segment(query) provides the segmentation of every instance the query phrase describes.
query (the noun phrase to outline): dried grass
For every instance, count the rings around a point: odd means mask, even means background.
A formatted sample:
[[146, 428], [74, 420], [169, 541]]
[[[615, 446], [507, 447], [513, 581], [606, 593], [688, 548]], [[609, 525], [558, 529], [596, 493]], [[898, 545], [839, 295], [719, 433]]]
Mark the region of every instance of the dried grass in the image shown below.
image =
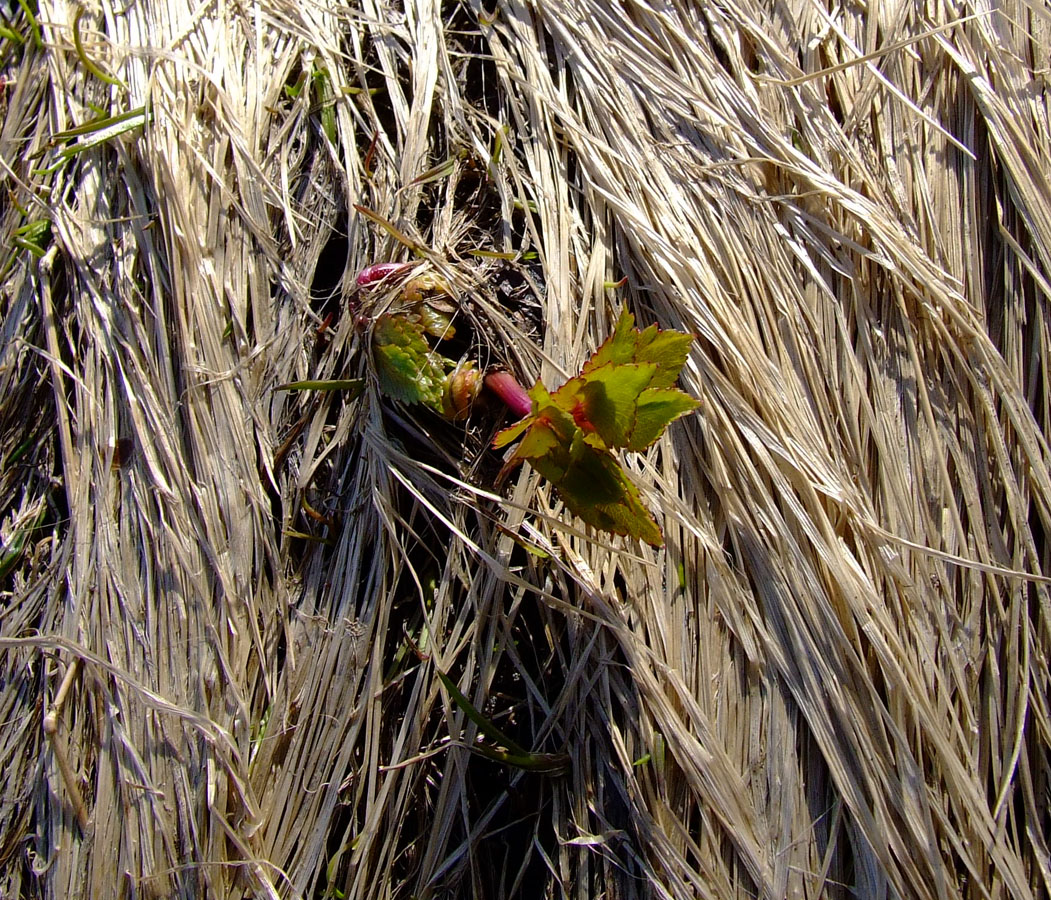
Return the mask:
[[[1047, 6], [1020, 1], [987, 8], [943, 3], [855, 7], [737, 2], [705, 5], [503, 0], [496, 8], [364, 0], [358, 9], [281, 2], [220, 6], [139, 0], [119, 9], [43, 0], [38, 47], [22, 11], [4, 12], [25, 45], [4, 37], [3, 236], [45, 218], [53, 236], [43, 258], [18, 250], [4, 278], [0, 384], [3, 607], [0, 611], [0, 895], [14, 897], [814, 897], [1047, 897], [1049, 890], [1048, 580], [1051, 214]], [[352, 206], [385, 216], [418, 245], [421, 264], [453, 279], [469, 351], [555, 385], [600, 343], [622, 301], [646, 321], [698, 335], [682, 384], [704, 404], [632, 467], [668, 538], [662, 552], [585, 531], [528, 469], [498, 486], [491, 413], [462, 428], [381, 400], [372, 381], [361, 397], [274, 391], [283, 381], [368, 374], [368, 352], [347, 306], [355, 270], [409, 252]], [[519, 744], [570, 758], [563, 774], [506, 767], [475, 752], [476, 729], [435, 677], [436, 666]], [[65, 154], [64, 129], [146, 105], [147, 125]], [[471, 252], [537, 253], [506, 263]]]

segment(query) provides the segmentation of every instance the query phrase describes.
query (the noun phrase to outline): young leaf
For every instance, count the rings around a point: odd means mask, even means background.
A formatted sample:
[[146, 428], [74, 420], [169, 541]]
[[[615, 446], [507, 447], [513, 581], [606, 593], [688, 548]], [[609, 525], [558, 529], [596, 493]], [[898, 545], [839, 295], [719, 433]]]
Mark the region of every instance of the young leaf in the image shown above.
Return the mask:
[[632, 364], [617, 365], [610, 363], [568, 381], [553, 396], [553, 402], [571, 414], [579, 427], [586, 432], [597, 432], [606, 446], [612, 448], [629, 446], [635, 425], [639, 398], [652, 382], [656, 369], [653, 364], [638, 365]]
[[610, 532], [634, 537], [656, 546], [664, 542], [656, 520], [642, 504], [639, 493], [609, 450], [613, 449], [644, 450], [657, 440], [671, 421], [697, 408], [698, 402], [673, 386], [686, 359], [693, 336], [650, 326], [641, 332], [634, 328], [634, 317], [626, 311], [621, 314], [613, 333], [576, 375], [551, 395], [539, 381], [529, 393], [533, 405], [528, 415], [496, 436], [494, 447], [502, 447], [522, 438], [507, 463], [509, 467], [525, 459], [554, 485], [568, 508], [587, 523]]
[[563, 466], [554, 454], [532, 459], [531, 464], [555, 485], [567, 507], [585, 522], [608, 532], [636, 538], [655, 546], [663, 545], [663, 536], [653, 516], [642, 504], [638, 490], [609, 451], [595, 447], [578, 433], [578, 439], [571, 445], [569, 462]]
[[[538, 380], [534, 386], [528, 393], [532, 411], [527, 413], [518, 422], [499, 432], [493, 442], [493, 446], [498, 449], [511, 443], [523, 434], [539, 416], [541, 411], [551, 406], [551, 397], [542, 383]], [[520, 459], [525, 458], [519, 450], [515, 454], [515, 458]]]
[[656, 365], [657, 369], [652, 387], [668, 387], [675, 383], [687, 357], [693, 339], [692, 335], [671, 330], [660, 331], [655, 324], [641, 332], [634, 328], [634, 316], [625, 309], [618, 320], [613, 333], [583, 366], [581, 376], [609, 363], [617, 365], [649, 363]]
[[654, 545], [662, 544], [662, 535], [654, 519], [642, 504], [637, 490], [615, 459], [596, 435], [587, 435], [575, 422], [573, 416], [553, 403], [542, 385], [538, 384], [531, 393], [537, 408], [537, 413], [498, 435], [497, 440], [507, 444], [522, 433], [522, 439], [508, 464], [526, 460], [554, 485], [568, 508], [587, 523], [609, 532], [634, 537]]
[[580, 374], [566, 383], [553, 396], [553, 402], [572, 414], [583, 431], [596, 431], [607, 447], [642, 451], [653, 443], [671, 421], [695, 409], [699, 403], [673, 386], [686, 359], [692, 336], [672, 331], [660, 331], [654, 325], [640, 332], [633, 327], [634, 317], [625, 310], [618, 321], [613, 333], [584, 366]]
[[624, 446], [628, 449], [638, 451], [649, 447], [663, 432], [669, 423], [698, 407], [699, 402], [678, 389], [664, 388], [650, 388], [640, 395], [636, 409], [635, 422], [630, 441]]
[[[512, 443], [524, 434], [526, 430], [530, 427], [535, 419], [530, 415], [528, 415], [514, 424], [501, 430], [494, 439], [493, 446], [496, 449], [500, 449]], [[517, 460], [523, 458], [516, 452], [513, 458]]]
[[481, 390], [483, 381], [482, 376], [473, 362], [466, 362], [456, 367], [445, 377], [442, 398], [442, 412], [444, 417], [452, 421], [462, 421], [469, 416], [471, 409]]
[[425, 338], [424, 328], [419, 322], [404, 316], [382, 314], [376, 321], [372, 336], [372, 342], [380, 388], [386, 395], [406, 403], [423, 403], [439, 410], [441, 406], [445, 375], [441, 357], [430, 348]]

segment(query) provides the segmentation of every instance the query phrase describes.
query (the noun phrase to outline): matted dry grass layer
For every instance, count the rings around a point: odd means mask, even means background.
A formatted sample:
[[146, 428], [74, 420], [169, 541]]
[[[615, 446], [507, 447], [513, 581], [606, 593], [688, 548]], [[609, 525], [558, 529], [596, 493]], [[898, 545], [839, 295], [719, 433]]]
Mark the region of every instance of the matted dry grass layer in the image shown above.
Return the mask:
[[[647, 3], [588, 0], [446, 4], [135, 1], [87, 6], [40, 0], [35, 30], [22, 8], [5, 4], [1, 217], [6, 245], [0, 373], [3, 598], [0, 610], [0, 895], [6, 897], [675, 898], [1028, 898], [1049, 896], [1049, 401], [1051, 214], [1048, 60], [1051, 12], [1044, 3], [961, 4]], [[648, 322], [698, 335], [681, 383], [703, 406], [630, 466], [668, 537], [662, 551], [585, 530], [528, 468], [498, 484], [494, 409], [458, 426], [379, 396], [361, 327], [391, 296], [353, 296], [353, 273], [375, 260], [412, 258], [453, 280], [462, 351], [555, 386], [601, 342], [623, 303]], [[561, 771], [529, 771], [482, 755], [477, 728], [435, 673], [446, 672], [489, 720]], [[283, 381], [366, 375], [364, 394], [274, 391]], [[415, 255], [354, 205], [388, 219], [416, 245]], [[113, 131], [62, 132], [126, 112]]]

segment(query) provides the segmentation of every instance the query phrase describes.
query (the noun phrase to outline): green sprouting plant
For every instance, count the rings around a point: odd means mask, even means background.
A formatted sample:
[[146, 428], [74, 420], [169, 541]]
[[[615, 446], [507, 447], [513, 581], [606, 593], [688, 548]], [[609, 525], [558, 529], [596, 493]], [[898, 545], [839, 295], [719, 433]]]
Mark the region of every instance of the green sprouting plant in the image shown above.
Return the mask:
[[111, 115], [103, 113], [79, 126], [52, 135], [50, 143], [55, 146], [65, 144], [62, 148], [56, 151], [56, 162], [47, 168], [34, 170], [34, 175], [48, 175], [58, 170], [71, 158], [87, 150], [106, 143], [131, 131], [149, 124], [151, 117], [150, 108], [144, 105], [124, 112]]
[[0, 40], [7, 42], [0, 46], [0, 58], [6, 63], [9, 49], [13, 47], [21, 47], [30, 42], [35, 48], [40, 49], [43, 45], [37, 11], [38, 3], [31, 3], [27, 0], [18, 0], [18, 5], [25, 18], [25, 26], [28, 30], [28, 35], [22, 29], [22, 23], [17, 19], [17, 15], [13, 7], [0, 12]]
[[612, 533], [634, 537], [656, 546], [663, 544], [663, 536], [652, 514], [642, 504], [639, 493], [611, 452], [618, 449], [641, 451], [653, 444], [672, 421], [696, 409], [699, 402], [674, 386], [693, 340], [692, 335], [650, 326], [641, 332], [635, 328], [633, 314], [623, 311], [613, 333], [585, 364], [580, 373], [551, 394], [539, 380], [529, 392], [531, 412], [498, 435], [493, 445], [499, 449], [521, 439], [506, 466], [512, 466], [524, 460], [552, 483], [569, 509], [588, 524]]
[[[400, 297], [409, 306], [396, 313], [383, 313], [376, 317], [371, 330], [371, 345], [377, 378], [381, 391], [389, 397], [410, 404], [421, 403], [454, 420], [464, 418], [471, 403], [481, 388], [481, 380], [472, 363], [458, 364], [433, 350], [427, 336], [439, 341], [455, 337], [455, 329], [439, 297], [448, 294], [448, 286], [439, 275], [425, 274], [411, 279], [402, 286]], [[358, 275], [357, 284], [360, 289], [403, 274], [414, 267], [411, 263], [381, 263], [368, 267]]]
[[30, 212], [14, 200], [15, 207], [27, 221], [13, 230], [10, 240], [11, 251], [0, 269], [0, 280], [6, 277], [16, 263], [21, 253], [26, 252], [39, 259], [45, 255], [52, 241], [52, 228], [50, 219], [41, 219], [29, 220]]
[[37, 258], [42, 258], [51, 242], [51, 221], [47, 218], [30, 221], [14, 230], [11, 242], [16, 249], [28, 251]]
[[[552, 393], [539, 381], [527, 392], [507, 370], [497, 368], [482, 375], [472, 361], [457, 363], [441, 355], [432, 345], [455, 335], [439, 297], [450, 292], [442, 278], [426, 274], [409, 279], [398, 292], [405, 306], [398, 312], [383, 312], [371, 321], [371, 352], [378, 386], [384, 395], [407, 404], [422, 404], [452, 420], [464, 419], [482, 388], [501, 399], [520, 420], [498, 434], [493, 444], [498, 449], [520, 441], [504, 466], [505, 473], [525, 460], [554, 486], [567, 508], [588, 524], [611, 533], [633, 537], [658, 547], [663, 544], [662, 532], [612, 451], [621, 450], [640, 452], [651, 446], [671, 422], [697, 408], [698, 402], [675, 386], [694, 336], [651, 326], [641, 331], [634, 327], [634, 315], [624, 310], [612, 333], [576, 375]], [[377, 263], [363, 269], [356, 278], [359, 290], [408, 274], [413, 263]], [[284, 389], [351, 389], [360, 394], [362, 381], [305, 381], [280, 386]]]
[[106, 71], [91, 59], [87, 53], [83, 42], [80, 27], [80, 20], [84, 11], [78, 8], [72, 23], [72, 31], [75, 49], [78, 57], [86, 69], [94, 76], [104, 83], [127, 90], [127, 86], [118, 78]]
[[312, 76], [313, 87], [320, 105], [319, 112], [322, 129], [330, 143], [336, 145], [338, 136], [334, 94], [330, 72], [325, 68], [315, 66]]
[[[336, 95], [332, 83], [331, 74], [328, 69], [315, 63], [309, 74], [302, 72], [294, 83], [285, 85], [283, 89], [284, 95], [291, 100], [299, 99], [305, 88], [308, 92], [313, 91], [313, 108], [318, 112], [322, 131], [334, 146], [337, 142], [338, 133], [335, 107]], [[344, 89], [343, 93], [351, 94], [356, 93], [359, 89]]]
[[377, 318], [372, 330], [372, 342], [377, 376], [381, 390], [389, 397], [409, 404], [422, 403], [440, 411], [446, 377], [445, 360], [429, 346], [426, 336], [432, 330], [421, 313], [415, 311], [401, 314], [382, 314]]

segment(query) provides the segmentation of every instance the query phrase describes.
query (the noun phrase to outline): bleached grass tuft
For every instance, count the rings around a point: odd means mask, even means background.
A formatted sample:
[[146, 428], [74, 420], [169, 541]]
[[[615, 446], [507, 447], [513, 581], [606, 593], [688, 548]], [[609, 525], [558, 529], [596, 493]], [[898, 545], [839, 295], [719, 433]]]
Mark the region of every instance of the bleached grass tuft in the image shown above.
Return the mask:
[[[1047, 897], [1050, 602], [1048, 596], [1051, 211], [1047, 10], [1038, 4], [824, 7], [812, 4], [611, 4], [590, 0], [332, 5], [271, 1], [235, 7], [141, 0], [116, 8], [43, 0], [32, 19], [11, 6], [0, 30], [4, 268], [0, 349], [0, 590], [0, 893], [4, 896], [721, 898]], [[462, 353], [556, 387], [603, 341], [620, 309], [698, 336], [682, 384], [703, 406], [630, 466], [668, 541], [660, 551], [589, 532], [527, 468], [501, 484], [490, 442], [502, 420], [493, 408], [458, 426], [382, 399], [370, 365], [368, 324], [398, 293], [354, 288], [361, 267], [404, 260], [450, 280]], [[478, 713], [540, 759], [570, 761], [564, 773], [507, 767], [438, 672], [448, 675]], [[360, 393], [275, 390], [290, 381], [365, 378]]]

